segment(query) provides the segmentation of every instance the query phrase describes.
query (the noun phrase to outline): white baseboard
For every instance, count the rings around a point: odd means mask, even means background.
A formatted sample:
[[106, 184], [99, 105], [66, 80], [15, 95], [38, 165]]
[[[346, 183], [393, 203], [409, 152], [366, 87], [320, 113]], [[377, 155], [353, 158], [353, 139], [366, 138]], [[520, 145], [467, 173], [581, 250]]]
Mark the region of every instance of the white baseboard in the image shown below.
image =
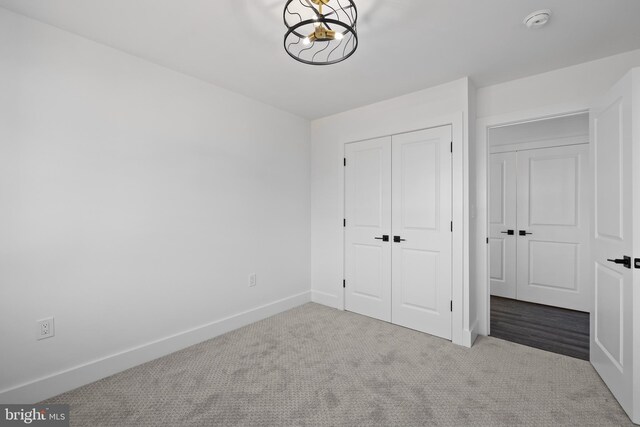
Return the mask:
[[463, 337], [462, 345], [466, 347], [471, 348], [473, 344], [477, 338], [478, 334], [478, 321], [476, 320], [473, 324], [470, 329], [464, 329], [463, 332]]
[[334, 295], [319, 291], [311, 290], [311, 298], [312, 302], [320, 304], [334, 308], [338, 308], [338, 297]]
[[152, 342], [75, 367], [10, 389], [0, 391], [0, 404], [33, 404], [65, 392], [177, 351], [255, 322], [306, 303], [311, 301], [311, 293], [307, 291], [242, 312], [207, 324]]

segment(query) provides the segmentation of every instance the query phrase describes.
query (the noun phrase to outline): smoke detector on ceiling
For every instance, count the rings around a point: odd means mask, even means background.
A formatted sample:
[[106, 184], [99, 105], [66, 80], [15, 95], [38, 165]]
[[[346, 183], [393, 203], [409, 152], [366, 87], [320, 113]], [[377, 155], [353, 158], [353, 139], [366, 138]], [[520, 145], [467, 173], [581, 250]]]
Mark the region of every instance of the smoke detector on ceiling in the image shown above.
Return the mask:
[[551, 10], [547, 9], [542, 9], [544, 10], [539, 10], [532, 13], [527, 16], [523, 21], [526, 26], [531, 29], [535, 29], [540, 28], [546, 24], [547, 24], [550, 19], [551, 15]]

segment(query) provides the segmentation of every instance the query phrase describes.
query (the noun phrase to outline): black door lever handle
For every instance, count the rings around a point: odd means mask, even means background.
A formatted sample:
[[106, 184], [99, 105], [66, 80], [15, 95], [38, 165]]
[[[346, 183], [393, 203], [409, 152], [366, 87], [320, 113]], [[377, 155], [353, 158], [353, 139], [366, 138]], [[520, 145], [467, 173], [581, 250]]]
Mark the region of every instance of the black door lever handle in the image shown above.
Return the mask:
[[399, 236], [394, 236], [394, 240], [393, 241], [397, 243], [404, 241], [406, 241], [406, 239], [401, 239], [401, 237]]
[[384, 235], [381, 237], [376, 237], [373, 239], [382, 240], [384, 242], [388, 242], [389, 240], [389, 235]]
[[631, 258], [628, 256], [623, 256], [623, 258], [621, 259], [607, 259], [607, 261], [612, 262], [616, 264], [621, 264], [626, 268], [631, 269]]
[[530, 232], [526, 232], [526, 230], [519, 230], [519, 235], [522, 236], [533, 234]]
[[505, 231], [500, 232], [503, 234], [514, 235], [514, 230], [510, 230], [512, 229]]

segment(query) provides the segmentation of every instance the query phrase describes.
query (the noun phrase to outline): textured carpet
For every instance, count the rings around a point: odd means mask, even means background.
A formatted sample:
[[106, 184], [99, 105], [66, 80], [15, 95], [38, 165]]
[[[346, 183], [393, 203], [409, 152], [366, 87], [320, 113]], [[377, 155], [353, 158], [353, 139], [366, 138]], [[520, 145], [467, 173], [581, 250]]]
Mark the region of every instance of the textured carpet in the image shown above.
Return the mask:
[[588, 362], [488, 337], [480, 337], [472, 349], [463, 348], [441, 339], [351, 313], [338, 311], [314, 303], [300, 307], [50, 399], [45, 403], [70, 403], [72, 426], [262, 426], [279, 425], [302, 426], [426, 426], [430, 425], [535, 426], [577, 425], [586, 426], [632, 425], [611, 394]]

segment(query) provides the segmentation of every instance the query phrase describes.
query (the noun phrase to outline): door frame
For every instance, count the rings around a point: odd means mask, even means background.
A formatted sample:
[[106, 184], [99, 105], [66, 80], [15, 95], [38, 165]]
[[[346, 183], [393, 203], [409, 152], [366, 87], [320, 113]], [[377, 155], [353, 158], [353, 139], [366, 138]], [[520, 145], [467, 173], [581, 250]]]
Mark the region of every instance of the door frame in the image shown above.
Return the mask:
[[[478, 289], [477, 308], [479, 322], [477, 330], [480, 335], [490, 335], [490, 285], [489, 246], [487, 242], [489, 235], [489, 165], [490, 159], [489, 136], [489, 129], [581, 114], [589, 114], [590, 105], [586, 103], [571, 104], [552, 106], [538, 109], [478, 118], [476, 124], [476, 167], [477, 175], [476, 189], [478, 214], [475, 221], [476, 234], [477, 238], [471, 249], [473, 256], [472, 261], [475, 265], [475, 275], [472, 279], [476, 284]], [[471, 224], [472, 229], [475, 224]]]
[[[452, 129], [453, 154], [452, 159], [452, 219], [454, 223], [452, 237], [452, 321], [451, 342], [470, 348], [477, 335], [477, 331], [470, 325], [465, 326], [465, 318], [468, 322], [472, 301], [470, 297], [469, 280], [469, 242], [468, 231], [465, 225], [469, 223], [469, 187], [463, 183], [468, 180], [469, 163], [468, 146], [465, 142], [465, 133], [469, 132], [468, 126], [463, 126], [468, 118], [464, 112], [455, 114], [425, 119], [421, 126], [416, 128], [406, 129], [391, 127], [383, 134], [374, 134], [354, 140], [342, 141], [341, 145], [342, 157], [344, 157], [346, 144], [444, 126], [450, 125]], [[340, 178], [341, 210], [341, 223], [345, 213], [345, 172], [343, 168]], [[337, 293], [338, 297], [337, 307], [345, 311], [345, 291], [341, 282]], [[345, 270], [345, 232], [342, 228], [342, 245], [340, 249], [339, 258], [342, 265], [343, 279]]]

